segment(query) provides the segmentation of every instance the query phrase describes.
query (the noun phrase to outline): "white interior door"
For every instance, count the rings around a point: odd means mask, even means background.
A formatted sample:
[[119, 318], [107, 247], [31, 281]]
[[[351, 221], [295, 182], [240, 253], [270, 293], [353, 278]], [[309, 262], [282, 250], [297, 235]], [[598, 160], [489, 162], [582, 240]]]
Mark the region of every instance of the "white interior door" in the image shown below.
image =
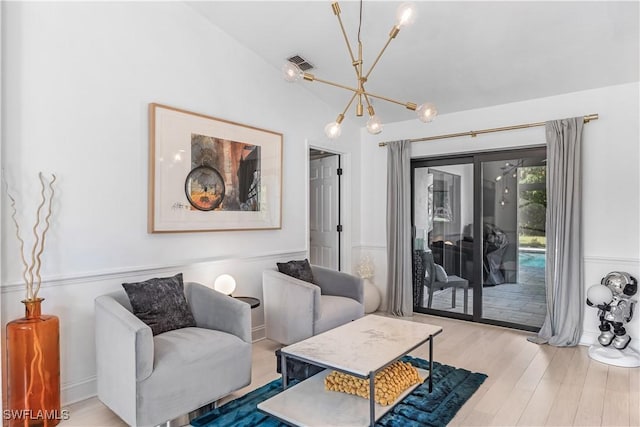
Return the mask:
[[338, 154], [310, 161], [310, 263], [337, 270], [339, 269], [339, 234], [338, 230], [339, 220], [339, 180], [338, 176], [339, 158]]

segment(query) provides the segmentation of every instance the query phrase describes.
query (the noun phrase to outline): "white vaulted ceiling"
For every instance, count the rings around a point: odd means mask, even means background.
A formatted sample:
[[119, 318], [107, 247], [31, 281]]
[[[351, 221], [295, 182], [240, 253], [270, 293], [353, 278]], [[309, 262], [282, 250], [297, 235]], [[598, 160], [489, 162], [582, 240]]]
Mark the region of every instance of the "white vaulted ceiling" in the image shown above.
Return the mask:
[[[416, 2], [418, 17], [414, 25], [402, 30], [389, 47], [367, 83], [367, 90], [402, 101], [436, 103], [441, 114], [630, 82], [639, 81], [639, 3], [606, 1], [572, 2], [484, 2], [442, 2]], [[317, 76], [355, 87], [355, 77], [340, 30], [329, 1], [245, 1], [219, 2], [198, 1], [188, 3], [209, 20], [262, 57], [270, 64], [279, 69], [289, 55], [299, 54], [312, 63]], [[398, 2], [382, 1], [364, 1], [361, 37], [364, 47], [364, 69], [368, 68], [383, 45], [394, 22]], [[339, 113], [350, 98], [348, 91], [314, 83], [300, 82]], [[413, 119], [413, 114], [400, 106], [377, 100], [375, 109], [385, 122]], [[359, 2], [340, 2], [343, 20], [351, 41], [355, 43], [358, 24]]]

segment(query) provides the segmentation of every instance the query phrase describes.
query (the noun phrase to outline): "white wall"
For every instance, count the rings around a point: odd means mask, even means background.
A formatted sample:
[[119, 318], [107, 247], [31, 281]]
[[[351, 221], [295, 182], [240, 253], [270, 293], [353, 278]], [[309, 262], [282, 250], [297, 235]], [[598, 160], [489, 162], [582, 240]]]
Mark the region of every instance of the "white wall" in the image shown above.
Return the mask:
[[[503, 105], [442, 115], [430, 124], [424, 125], [415, 120], [385, 125], [384, 133], [374, 136], [362, 131], [361, 162], [369, 167], [361, 169], [361, 211], [371, 213], [361, 218], [361, 248], [374, 252], [377, 266], [376, 283], [385, 294], [386, 288], [386, 239], [385, 234], [386, 208], [385, 191], [371, 191], [386, 188], [386, 149], [378, 147], [378, 142], [420, 137], [571, 117], [599, 112], [600, 119], [585, 125], [583, 137], [583, 231], [585, 278], [583, 285], [585, 289], [598, 282], [607, 272], [618, 269], [629, 272], [636, 277], [640, 277], [640, 223], [638, 213], [640, 207], [639, 142], [640, 128], [639, 83], [632, 83]], [[436, 155], [538, 145], [545, 143], [544, 127], [481, 135], [474, 138], [457, 138], [412, 144], [412, 157], [416, 158]], [[597, 332], [595, 313], [585, 305], [584, 342], [591, 342]], [[640, 316], [636, 315], [630, 326], [635, 336], [632, 346], [640, 349]]]
[[[336, 113], [310, 95], [304, 86], [285, 83], [275, 69], [214, 26], [183, 2], [3, 2], [2, 29], [3, 50], [2, 89], [2, 165], [18, 201], [24, 236], [32, 223], [38, 196], [37, 171], [55, 172], [58, 177], [53, 220], [42, 262], [44, 312], [60, 316], [61, 326], [63, 403], [68, 403], [95, 394], [95, 361], [93, 345], [93, 301], [96, 296], [120, 288], [120, 283], [183, 271], [186, 279], [211, 284], [218, 274], [227, 272], [237, 276], [238, 294], [261, 297], [261, 271], [278, 261], [307, 256], [307, 150], [310, 140], [316, 145], [335, 148], [349, 157], [353, 146], [358, 151], [359, 131], [347, 122], [340, 142], [326, 142], [323, 132], [324, 123]], [[283, 133], [284, 145], [282, 230], [163, 234], [147, 234], [148, 106], [151, 101]], [[2, 323], [22, 315], [23, 286], [16, 239], [7, 204], [2, 203]], [[262, 306], [252, 312], [256, 338], [261, 336], [263, 321]], [[347, 207], [357, 210], [357, 201]]]
[[[326, 121], [337, 114], [309, 94], [302, 86], [283, 83], [278, 72], [197, 14], [187, 5], [176, 2], [116, 2], [58, 3], [2, 2], [2, 165], [19, 201], [22, 223], [31, 224], [37, 198], [37, 171], [54, 172], [59, 176], [52, 226], [43, 262], [45, 311], [61, 317], [63, 403], [68, 403], [95, 394], [95, 360], [93, 346], [93, 298], [120, 287], [121, 283], [183, 271], [185, 278], [211, 284], [218, 274], [226, 271], [238, 277], [238, 294], [261, 296], [261, 271], [279, 261], [307, 255], [308, 146], [315, 146], [344, 154], [348, 162], [345, 214], [358, 228], [349, 227], [347, 250], [355, 243], [352, 266], [363, 252], [372, 254], [376, 267], [375, 281], [383, 291], [386, 285], [385, 199], [386, 189], [386, 153], [376, 142], [572, 116], [598, 111], [602, 118], [585, 128], [585, 259], [587, 286], [615, 267], [640, 274], [638, 243], [638, 84], [619, 86], [446, 115], [424, 128], [409, 122], [385, 125], [385, 131], [376, 138], [354, 129], [355, 120], [347, 120], [340, 141], [327, 141], [321, 132]], [[152, 101], [284, 133], [283, 204], [282, 230], [158, 235], [146, 233], [148, 127], [147, 106]], [[19, 254], [3, 189], [0, 304], [2, 324], [22, 314]], [[541, 128], [465, 139], [413, 144], [414, 156], [543, 143], [544, 137]], [[263, 319], [261, 307], [252, 312], [256, 337], [260, 336]], [[594, 332], [595, 324], [586, 324], [585, 332]]]

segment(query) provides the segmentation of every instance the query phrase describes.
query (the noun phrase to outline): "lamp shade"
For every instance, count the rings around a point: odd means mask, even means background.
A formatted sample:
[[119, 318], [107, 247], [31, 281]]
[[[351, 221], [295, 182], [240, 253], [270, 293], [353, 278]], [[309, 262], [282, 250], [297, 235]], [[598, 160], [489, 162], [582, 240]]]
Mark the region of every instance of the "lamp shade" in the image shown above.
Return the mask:
[[234, 278], [230, 275], [226, 274], [222, 274], [215, 279], [214, 286], [215, 290], [222, 293], [226, 295], [231, 295], [236, 287], [236, 282]]

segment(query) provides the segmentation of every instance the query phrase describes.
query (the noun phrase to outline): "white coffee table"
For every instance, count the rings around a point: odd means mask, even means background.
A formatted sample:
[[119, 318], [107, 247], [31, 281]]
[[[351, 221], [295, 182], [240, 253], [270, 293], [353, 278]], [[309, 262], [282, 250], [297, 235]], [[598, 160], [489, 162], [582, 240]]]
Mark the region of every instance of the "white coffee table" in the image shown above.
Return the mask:
[[[373, 426], [378, 419], [391, 409], [394, 405], [382, 406], [374, 402], [374, 382], [375, 374], [421, 345], [429, 341], [429, 372], [419, 370], [422, 377], [428, 376], [429, 391], [432, 391], [433, 338], [442, 332], [442, 327], [375, 315], [369, 315], [357, 320], [281, 349], [281, 361], [282, 379], [284, 391], [273, 397], [258, 404], [258, 409], [275, 417], [289, 424], [301, 426]], [[287, 359], [294, 359], [353, 375], [360, 378], [369, 379], [370, 397], [368, 401], [357, 396], [324, 390], [324, 377], [330, 372], [326, 370], [289, 388], [286, 373]], [[396, 404], [414, 389], [412, 387], [397, 399]]]

